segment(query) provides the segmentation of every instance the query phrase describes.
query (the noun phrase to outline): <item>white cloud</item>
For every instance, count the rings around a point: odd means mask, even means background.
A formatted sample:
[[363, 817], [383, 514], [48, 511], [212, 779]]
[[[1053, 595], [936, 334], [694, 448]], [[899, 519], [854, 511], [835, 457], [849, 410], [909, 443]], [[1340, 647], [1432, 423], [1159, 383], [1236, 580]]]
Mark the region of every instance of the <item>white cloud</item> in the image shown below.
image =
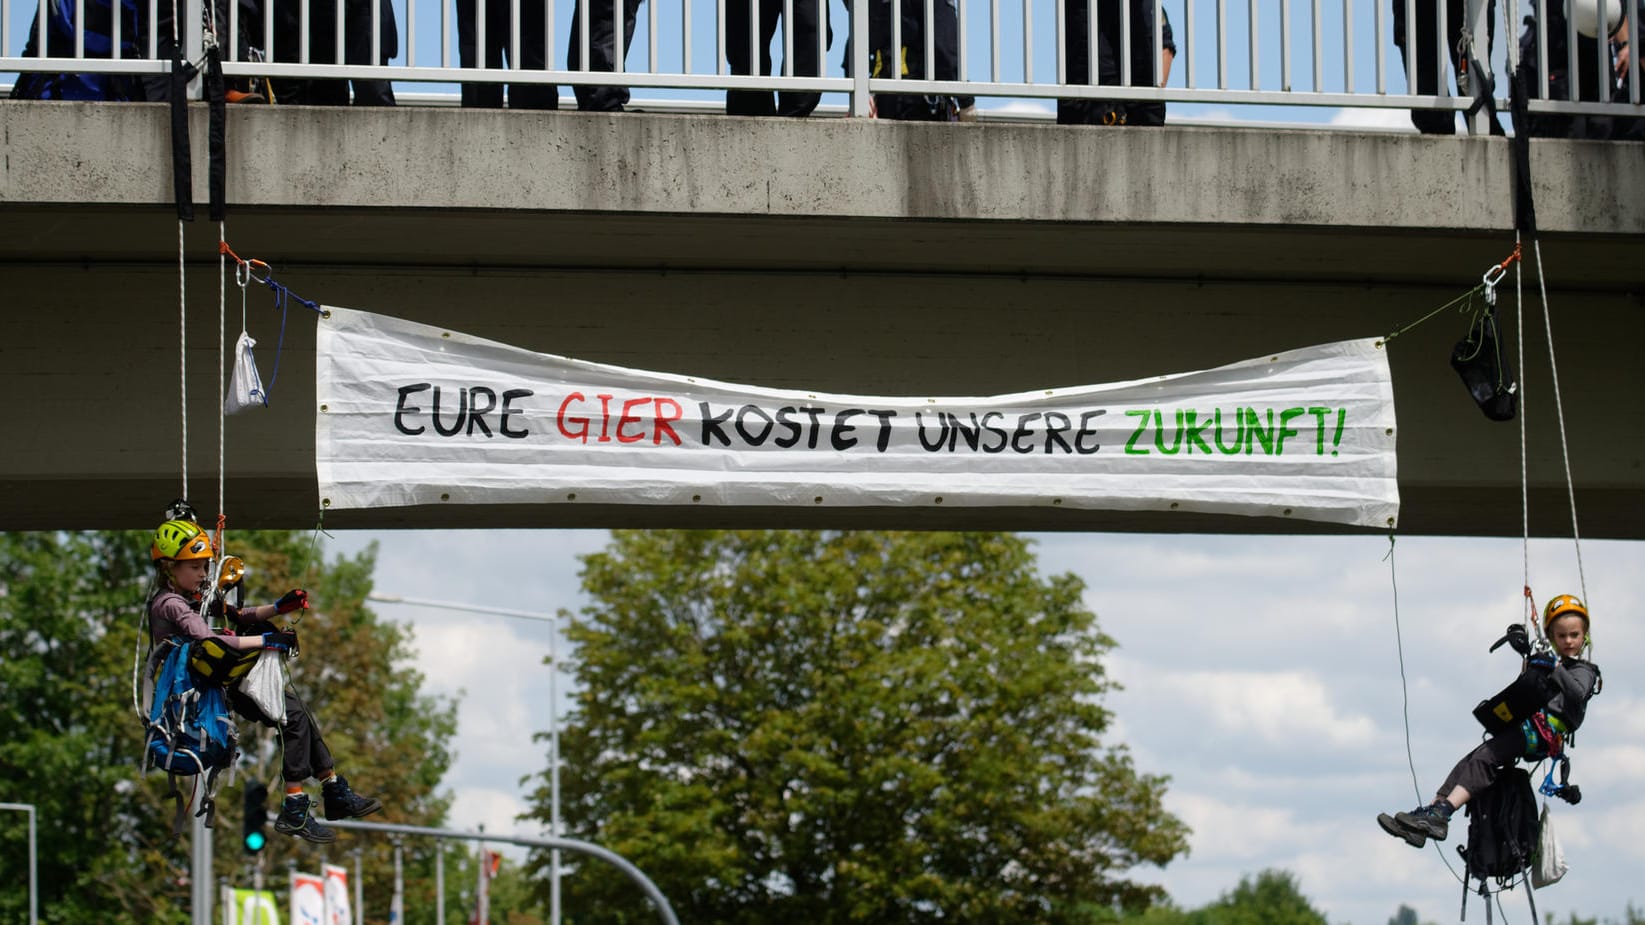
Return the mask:
[[1409, 110], [1398, 109], [1363, 107], [1349, 107], [1337, 110], [1328, 123], [1334, 127], [1362, 130], [1396, 130], [1415, 133], [1415, 129], [1411, 122]]

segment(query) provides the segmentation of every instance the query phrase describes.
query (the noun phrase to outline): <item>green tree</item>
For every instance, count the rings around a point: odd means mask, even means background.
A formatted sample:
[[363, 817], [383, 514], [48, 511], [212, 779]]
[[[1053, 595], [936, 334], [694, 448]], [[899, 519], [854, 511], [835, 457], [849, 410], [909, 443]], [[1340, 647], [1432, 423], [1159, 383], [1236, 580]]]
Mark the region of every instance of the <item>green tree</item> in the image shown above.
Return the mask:
[[1430, 923], [1421, 923], [1418, 914], [1415, 909], [1405, 904], [1401, 904], [1393, 917], [1390, 918], [1388, 925], [1430, 925]]
[[[189, 851], [187, 840], [170, 838], [173, 808], [160, 772], [141, 773], [142, 728], [134, 709], [135, 662], [147, 645], [140, 624], [152, 574], [146, 532], [0, 534], [0, 800], [37, 804], [40, 824], [39, 855], [42, 919], [51, 922], [187, 922]], [[300, 622], [304, 656], [292, 664], [292, 680], [318, 719], [345, 775], [385, 802], [385, 817], [416, 824], [439, 824], [449, 802], [434, 792], [451, 760], [446, 744], [454, 730], [455, 705], [420, 694], [421, 676], [406, 668], [410, 631], [378, 620], [363, 606], [376, 552], [327, 564], [309, 559], [310, 537], [295, 532], [230, 533], [228, 547], [249, 565], [248, 601], [266, 601], [291, 586], [307, 585], [315, 605]], [[247, 780], [279, 781], [277, 742], [271, 733], [241, 722], [243, 758], [237, 780], [219, 789], [214, 864], [217, 874], [248, 886], [255, 871], [239, 850], [240, 785]], [[352, 846], [364, 849], [367, 908], [386, 909], [391, 880], [389, 848], [378, 840], [348, 836], [329, 852], [333, 863], [346, 863]], [[283, 884], [287, 858], [312, 871], [323, 858], [309, 846], [275, 835], [260, 861], [271, 885]], [[21, 872], [27, 864], [26, 830], [0, 819], [0, 869]], [[19, 921], [26, 915], [26, 891], [0, 890], [0, 921]]]
[[1243, 876], [1238, 887], [1188, 916], [1187, 925], [1326, 925], [1327, 919], [1316, 910], [1301, 892], [1294, 876], [1286, 871], [1269, 869], [1261, 872], [1253, 879]]
[[[1073, 575], [1041, 577], [1027, 541], [1002, 533], [618, 532], [604, 551], [583, 558], [582, 585], [593, 602], [572, 625], [580, 690], [574, 715], [562, 734], [565, 818], [570, 832], [617, 851], [649, 873], [686, 921], [1087, 921], [1091, 909], [1142, 908], [1163, 896], [1161, 889], [1122, 878], [1136, 864], [1163, 864], [1186, 850], [1186, 827], [1160, 805], [1166, 778], [1138, 773], [1124, 747], [1101, 741], [1112, 717], [1100, 701], [1114, 687], [1100, 660], [1114, 645], [1081, 602], [1083, 584]], [[578, 923], [650, 919], [637, 891], [606, 865], [584, 860], [565, 882], [566, 907]], [[546, 770], [529, 815], [545, 821], [550, 815]], [[538, 852], [532, 862], [540, 876], [547, 859]]]

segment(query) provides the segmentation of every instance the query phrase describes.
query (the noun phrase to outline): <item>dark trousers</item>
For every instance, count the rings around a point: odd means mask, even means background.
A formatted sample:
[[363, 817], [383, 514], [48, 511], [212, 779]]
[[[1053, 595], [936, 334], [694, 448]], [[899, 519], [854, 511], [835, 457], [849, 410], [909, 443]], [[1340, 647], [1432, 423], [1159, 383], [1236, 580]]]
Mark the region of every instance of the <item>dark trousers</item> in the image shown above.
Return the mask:
[[[1578, 101], [1614, 100], [1621, 103], [1629, 101], [1626, 75], [1616, 75], [1609, 48], [1599, 40], [1578, 33], [1574, 69], [1568, 49], [1568, 23], [1561, 3], [1549, 4], [1545, 15], [1548, 46], [1549, 100], [1568, 100], [1574, 78]], [[1533, 114], [1528, 117], [1529, 135], [1543, 137], [1642, 140], [1645, 130], [1640, 119], [1593, 115]], [[1527, 73], [1527, 95], [1533, 99], [1540, 98], [1540, 81], [1537, 77], [1539, 28], [1535, 20], [1527, 16], [1520, 44], [1521, 58]], [[1596, 74], [1601, 64], [1602, 48], [1604, 72], [1609, 76], [1604, 89]], [[1636, 15], [1645, 14], [1645, 8], [1637, 8]]]
[[[958, 79], [958, 9], [948, 0], [933, 0], [933, 60], [929, 73], [925, 58], [925, 0], [900, 0], [900, 49], [892, 52], [892, 0], [871, 0], [869, 21], [870, 31], [870, 74], [875, 77], [905, 77], [916, 80], [932, 79], [946, 81]], [[879, 118], [924, 121], [949, 121], [961, 102], [953, 97], [934, 97], [911, 94], [875, 94], [876, 107]]]
[[[456, 7], [460, 67], [502, 68], [510, 56], [511, 20], [510, 0], [457, 0]], [[519, 70], [547, 70], [544, 0], [520, 0], [518, 62]], [[510, 107], [520, 109], [558, 109], [558, 89], [548, 84], [508, 84], [507, 101]], [[501, 108], [504, 104], [505, 85], [498, 83], [463, 83], [461, 87], [461, 106], [471, 108]], [[479, 47], [480, 2], [484, 2], [483, 18], [485, 28], [483, 66]]]
[[[589, 71], [615, 71], [615, 16], [612, 0], [592, 0], [589, 9]], [[575, 85], [574, 90], [580, 111], [621, 111], [631, 98], [626, 87]], [[568, 71], [582, 68], [581, 0], [572, 9], [572, 22], [567, 61]], [[625, 61], [635, 31], [637, 15], [641, 0], [620, 0], [623, 10], [623, 46]]]
[[286, 723], [279, 727], [248, 697], [236, 688], [229, 688], [229, 702], [237, 714], [267, 727], [280, 729], [283, 753], [283, 779], [290, 784], [297, 784], [330, 771], [334, 768], [334, 761], [304, 705], [289, 692], [285, 693]]
[[1458, 784], [1466, 789], [1472, 797], [1477, 796], [1494, 782], [1501, 770], [1512, 765], [1526, 750], [1524, 735], [1517, 727], [1509, 731], [1493, 736], [1471, 751], [1457, 763], [1440, 787], [1437, 796], [1443, 800]]
[[[1058, 100], [1058, 123], [1105, 125], [1120, 124], [1159, 125], [1164, 123], [1165, 109], [1164, 103], [1084, 99]], [[1097, 32], [1096, 37], [1097, 85], [1122, 85], [1123, 40], [1126, 33], [1122, 0], [1097, 0]], [[1130, 65], [1129, 86], [1151, 87], [1156, 84], [1154, 70], [1157, 53], [1152, 0], [1129, 0]], [[1068, 0], [1065, 15], [1064, 51], [1066, 81], [1070, 84], [1091, 85], [1090, 0]]]
[[[398, 31], [391, 0], [310, 0], [308, 25], [309, 63], [336, 64], [337, 2], [343, 3], [343, 63], [348, 65], [386, 65], [398, 52]], [[271, 81], [276, 102], [303, 105], [349, 105], [351, 101], [356, 106], [395, 106], [392, 84], [387, 80], [309, 79], [275, 79]], [[302, 22], [298, 0], [274, 0], [273, 61], [296, 62], [301, 58]], [[372, 10], [375, 3], [379, 15], [378, 59], [372, 60]]]
[[[784, 10], [784, 0], [751, 0], [758, 11], [758, 24], [754, 23], [749, 0], [726, 0], [726, 21], [725, 28], [728, 67], [733, 75], [752, 75], [750, 55], [751, 32], [758, 45], [760, 75], [769, 75], [774, 72], [770, 46]], [[826, 32], [825, 45], [831, 43], [832, 33], [827, 20], [826, 0], [792, 0], [793, 48], [784, 54], [792, 56], [793, 75], [797, 77], [820, 77], [822, 60], [818, 47], [819, 32]], [[729, 90], [726, 95], [726, 112], [731, 115], [804, 117], [814, 111], [822, 94], [813, 92]]]
[[[1416, 19], [1412, 25], [1416, 40], [1415, 59], [1416, 85], [1412, 92], [1418, 95], [1436, 95], [1444, 79], [1437, 60], [1439, 35], [1438, 16], [1439, 0], [1416, 0], [1414, 7]], [[1445, 43], [1453, 69], [1462, 74], [1466, 68], [1459, 54], [1459, 43], [1467, 28], [1465, 0], [1445, 0], [1446, 33]], [[1411, 121], [1422, 134], [1455, 134], [1456, 112], [1449, 110], [1412, 110]], [[1406, 0], [1393, 0], [1394, 41], [1401, 51], [1402, 61], [1409, 62], [1412, 50], [1407, 47]], [[1494, 43], [1495, 0], [1491, 0], [1486, 13], [1490, 43]], [[1475, 50], [1474, 57], [1489, 67], [1489, 48]], [[1492, 134], [1503, 134], [1492, 115]]]

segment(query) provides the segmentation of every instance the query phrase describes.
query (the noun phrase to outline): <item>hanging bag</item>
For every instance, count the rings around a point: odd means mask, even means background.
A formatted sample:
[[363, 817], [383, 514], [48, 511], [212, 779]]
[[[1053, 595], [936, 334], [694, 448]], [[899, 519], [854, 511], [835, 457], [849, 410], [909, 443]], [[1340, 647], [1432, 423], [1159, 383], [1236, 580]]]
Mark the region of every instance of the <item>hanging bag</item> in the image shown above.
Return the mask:
[[235, 348], [236, 358], [230, 385], [224, 400], [224, 414], [233, 414], [248, 408], [267, 406], [267, 396], [264, 390], [252, 351], [256, 341], [246, 332], [242, 330]]
[[255, 663], [248, 674], [240, 681], [239, 691], [253, 701], [264, 714], [278, 726], [283, 726], [286, 719], [283, 671], [281, 661], [284, 653], [266, 648], [261, 650]]
[[1561, 846], [1555, 832], [1548, 806], [1545, 802], [1541, 810], [1537, 848], [1532, 869], [1531, 881], [1534, 888], [1541, 889], [1558, 882], [1568, 870]]

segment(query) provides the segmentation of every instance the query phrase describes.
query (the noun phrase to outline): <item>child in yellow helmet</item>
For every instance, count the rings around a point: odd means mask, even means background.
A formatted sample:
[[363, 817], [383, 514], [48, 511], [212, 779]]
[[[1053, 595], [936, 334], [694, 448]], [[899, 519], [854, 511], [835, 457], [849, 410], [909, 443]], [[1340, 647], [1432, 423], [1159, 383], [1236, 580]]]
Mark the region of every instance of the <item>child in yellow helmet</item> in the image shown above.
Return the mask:
[[[168, 520], [155, 530], [150, 552], [155, 566], [155, 588], [147, 603], [151, 640], [156, 644], [177, 635], [193, 642], [211, 641], [218, 650], [250, 656], [263, 649], [287, 651], [297, 646], [297, 634], [293, 630], [277, 631], [268, 622], [279, 616], [308, 606], [306, 590], [290, 590], [275, 603], [240, 609], [224, 606], [220, 614], [250, 631], [242, 634], [220, 633], [212, 628], [197, 608], [207, 584], [214, 553], [210, 537], [192, 518], [186, 503], [176, 503], [168, 511]], [[275, 829], [322, 845], [336, 841], [336, 832], [313, 818], [303, 786], [310, 776], [321, 779], [327, 819], [363, 817], [382, 808], [379, 800], [354, 793], [342, 776], [336, 773], [334, 760], [301, 700], [285, 693], [286, 720], [279, 725], [238, 688], [239, 673], [232, 670], [225, 675], [230, 703], [236, 713], [269, 727], [281, 729], [286, 796]]]
[[1542, 708], [1521, 723], [1491, 736], [1459, 761], [1441, 785], [1433, 802], [1412, 811], [1378, 815], [1378, 824], [1387, 832], [1420, 849], [1429, 838], [1439, 841], [1447, 837], [1449, 819], [1455, 811], [1493, 783], [1500, 772], [1523, 758], [1534, 762], [1561, 751], [1565, 739], [1583, 723], [1587, 701], [1597, 691], [1600, 675], [1597, 665], [1580, 657], [1588, 641], [1589, 619], [1587, 607], [1575, 595], [1561, 594], [1549, 601], [1543, 612], [1544, 633], [1553, 651], [1533, 652], [1524, 625], [1510, 625], [1503, 639], [1526, 659], [1527, 669], [1547, 672], [1546, 701]]

